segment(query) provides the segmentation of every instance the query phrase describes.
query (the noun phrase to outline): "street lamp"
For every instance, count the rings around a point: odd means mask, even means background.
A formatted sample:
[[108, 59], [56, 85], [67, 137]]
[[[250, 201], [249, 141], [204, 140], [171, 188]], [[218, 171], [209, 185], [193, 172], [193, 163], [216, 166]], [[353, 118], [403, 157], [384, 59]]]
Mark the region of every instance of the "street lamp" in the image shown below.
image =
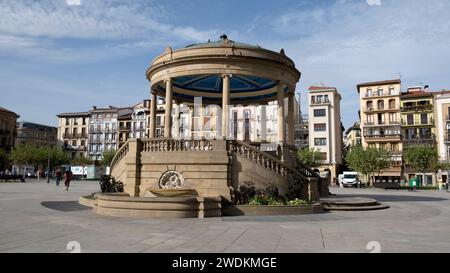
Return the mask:
[[45, 133], [44, 135], [47, 142], [48, 149], [48, 153], [47, 168], [47, 183], [50, 183], [50, 142], [48, 138], [47, 132], [48, 128], [45, 128]]

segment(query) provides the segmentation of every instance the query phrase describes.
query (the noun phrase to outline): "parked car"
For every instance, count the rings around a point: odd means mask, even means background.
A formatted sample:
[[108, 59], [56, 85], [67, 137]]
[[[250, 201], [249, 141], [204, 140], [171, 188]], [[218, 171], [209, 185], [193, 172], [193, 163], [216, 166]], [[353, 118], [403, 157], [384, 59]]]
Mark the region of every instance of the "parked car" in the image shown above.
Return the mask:
[[360, 181], [357, 172], [343, 172], [343, 174], [341, 174], [339, 178], [340, 180], [340, 186], [343, 187], [354, 187], [356, 188], [360, 186]]

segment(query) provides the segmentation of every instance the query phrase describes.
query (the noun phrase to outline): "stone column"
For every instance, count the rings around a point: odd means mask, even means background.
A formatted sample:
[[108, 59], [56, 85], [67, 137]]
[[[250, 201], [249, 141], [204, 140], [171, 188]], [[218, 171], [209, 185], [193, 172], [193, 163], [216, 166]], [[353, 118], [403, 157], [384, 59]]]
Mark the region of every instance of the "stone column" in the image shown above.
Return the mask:
[[164, 137], [168, 137], [170, 138], [172, 136], [171, 131], [172, 119], [171, 115], [172, 109], [172, 103], [173, 105], [172, 97], [173, 93], [172, 92], [172, 79], [168, 78], [170, 79], [165, 80], [166, 86], [166, 94], [165, 101], [166, 99], [165, 106], [165, 112], [164, 133]]
[[265, 104], [261, 104], [261, 116], [260, 114], [261, 120], [261, 131], [260, 136], [261, 142], [266, 142], [267, 140], [267, 103], [263, 103]]
[[140, 194], [141, 170], [141, 154], [143, 145], [141, 139], [129, 139], [129, 148], [127, 155], [121, 160], [125, 160], [126, 167], [125, 168], [126, 176], [126, 180], [122, 182], [124, 182], [124, 192], [129, 194], [130, 196], [135, 197], [139, 196]]
[[284, 107], [284, 86], [285, 85], [282, 84], [278, 85], [277, 99], [278, 109], [278, 117], [277, 121], [278, 127], [278, 141], [281, 145], [284, 144], [286, 139], [285, 134], [285, 128]]
[[155, 137], [156, 119], [157, 98], [156, 92], [155, 91], [151, 91], [150, 118], [150, 127], [149, 138], [153, 138]]
[[180, 101], [176, 101], [175, 104], [175, 109], [174, 126], [174, 136], [175, 138], [179, 138], [180, 136]]
[[295, 109], [294, 104], [294, 93], [289, 93], [288, 100], [288, 115], [287, 119], [288, 133], [288, 144], [290, 145], [294, 145], [295, 143], [294, 138], [295, 134], [294, 127], [294, 113]]
[[223, 75], [223, 90], [222, 111], [222, 136], [224, 139], [228, 136], [229, 118], [228, 111], [228, 107], [230, 103], [230, 79], [231, 75], [226, 74], [228, 75]]

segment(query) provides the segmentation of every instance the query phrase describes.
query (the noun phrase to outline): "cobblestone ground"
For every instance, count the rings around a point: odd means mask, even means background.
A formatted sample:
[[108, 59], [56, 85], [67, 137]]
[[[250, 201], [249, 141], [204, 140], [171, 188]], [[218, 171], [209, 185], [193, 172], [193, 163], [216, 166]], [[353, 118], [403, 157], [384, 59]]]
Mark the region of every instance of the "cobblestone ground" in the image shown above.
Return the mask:
[[72, 241], [79, 242], [82, 252], [369, 252], [368, 243], [374, 241], [379, 243], [382, 252], [450, 252], [450, 193], [434, 191], [421, 191], [417, 192], [362, 189], [331, 189], [337, 195], [372, 197], [391, 206], [389, 210], [362, 212], [336, 212], [312, 215], [257, 217], [233, 217], [198, 219], [140, 219], [107, 217], [94, 214], [91, 209], [77, 204], [78, 197], [98, 190], [98, 182], [88, 182], [74, 181], [67, 193], [62, 186], [56, 187], [53, 181], [49, 185], [43, 181], [29, 181], [25, 183], [0, 183], [0, 252], [69, 252], [66, 245]]

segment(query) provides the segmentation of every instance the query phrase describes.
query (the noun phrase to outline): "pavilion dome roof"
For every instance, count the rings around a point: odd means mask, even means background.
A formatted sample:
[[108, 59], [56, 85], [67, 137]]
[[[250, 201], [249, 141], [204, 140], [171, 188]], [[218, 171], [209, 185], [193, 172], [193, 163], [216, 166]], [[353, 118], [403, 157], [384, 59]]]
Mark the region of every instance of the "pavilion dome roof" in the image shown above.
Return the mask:
[[258, 45], [253, 45], [245, 43], [238, 42], [231, 40], [228, 39], [226, 34], [222, 34], [220, 37], [220, 40], [212, 41], [208, 40], [208, 42], [202, 43], [192, 44], [185, 47], [186, 48], [200, 48], [217, 47], [230, 46], [234, 47], [247, 48], [256, 49], [260, 49], [262, 48]]

